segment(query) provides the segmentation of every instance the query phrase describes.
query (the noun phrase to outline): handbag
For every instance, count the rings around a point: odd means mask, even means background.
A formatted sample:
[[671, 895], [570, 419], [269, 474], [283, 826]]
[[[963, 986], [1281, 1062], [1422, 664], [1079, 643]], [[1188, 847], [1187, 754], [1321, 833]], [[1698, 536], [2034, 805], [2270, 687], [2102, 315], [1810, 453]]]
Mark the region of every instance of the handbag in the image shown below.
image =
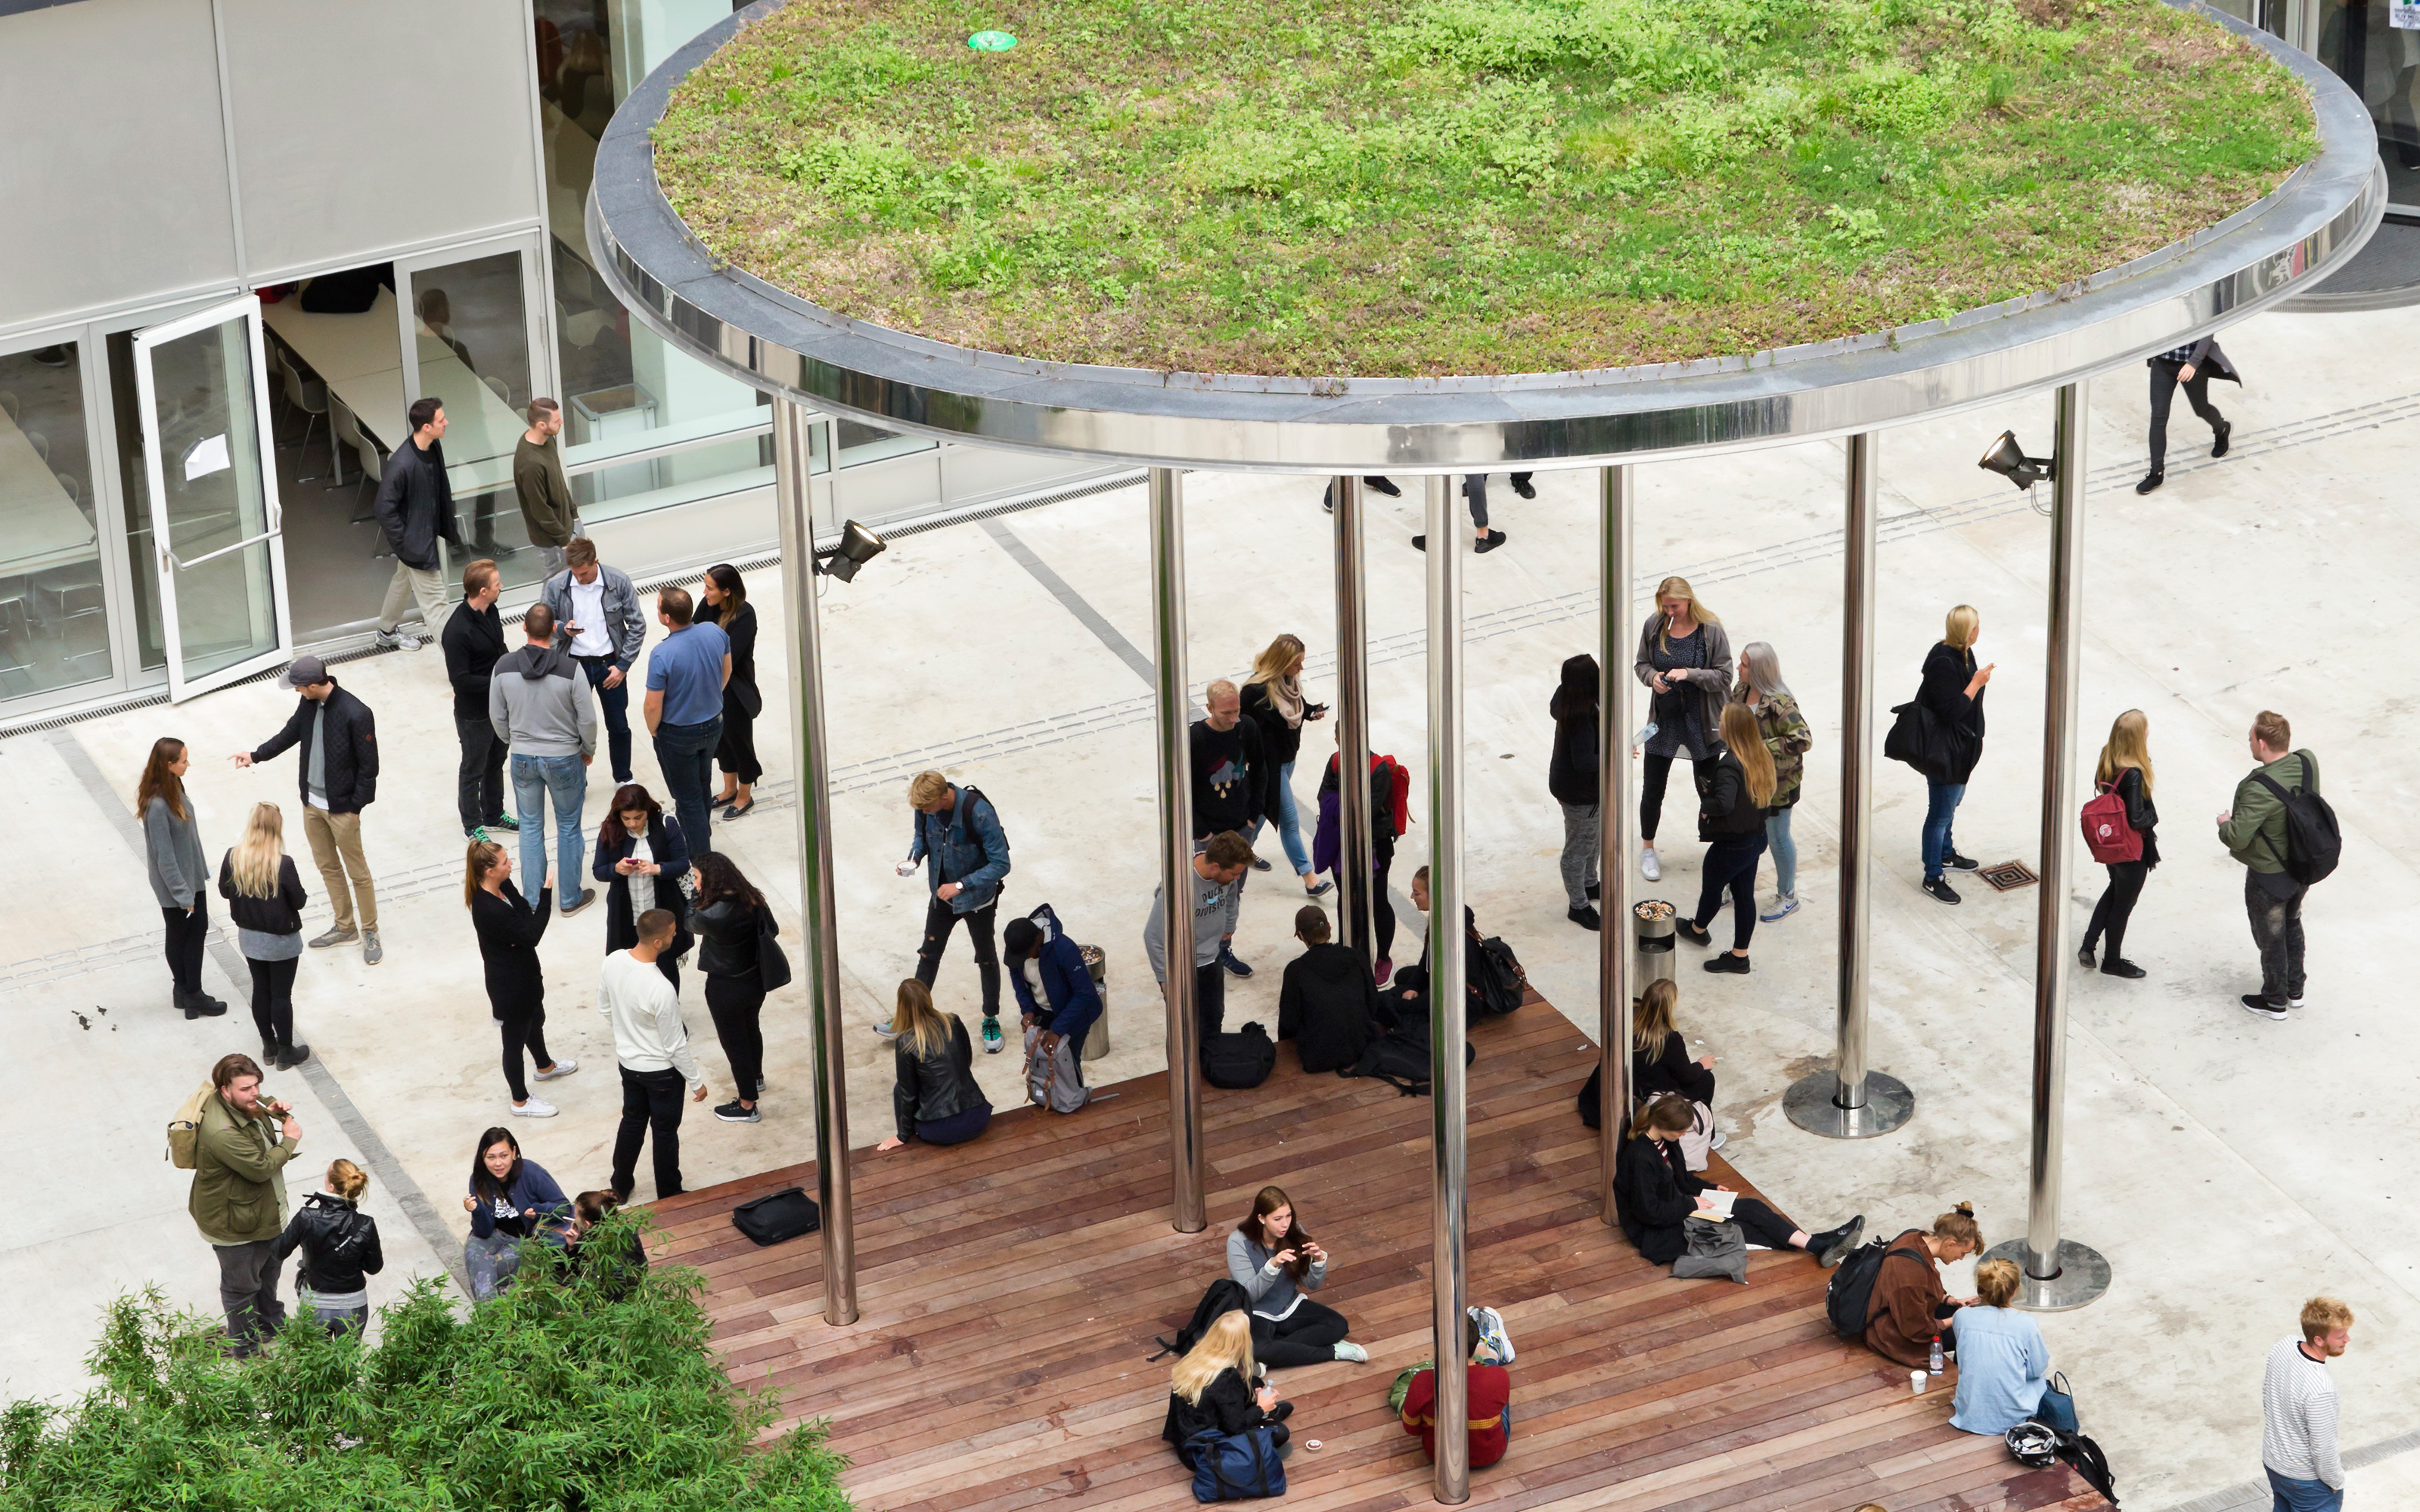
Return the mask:
[[1745, 1239], [1737, 1223], [1726, 1219], [1717, 1221], [1693, 1217], [1683, 1224], [1689, 1250], [1673, 1262], [1669, 1274], [1676, 1279], [1725, 1277], [1745, 1285], [1746, 1251]]
[[796, 1186], [738, 1205], [733, 1211], [734, 1227], [759, 1246], [773, 1244], [817, 1231], [822, 1227], [819, 1206]]
[[2055, 1372], [2045, 1383], [2042, 1397], [2031, 1418], [2068, 1435], [2079, 1433], [2079, 1423], [2073, 1396], [2063, 1372]]
[[1893, 707], [1894, 722], [1885, 739], [1883, 749], [1885, 758], [1906, 764], [1930, 779], [1945, 780], [1948, 767], [1947, 744], [1935, 715], [1919, 702], [1913, 702]]
[[779, 926], [769, 909], [760, 909], [758, 915], [757, 943], [759, 987], [768, 994], [788, 985], [793, 979], [790, 963], [775, 937]]
[[761, 716], [763, 705], [762, 691], [752, 680], [742, 682], [735, 679], [726, 689], [733, 703], [751, 720]]

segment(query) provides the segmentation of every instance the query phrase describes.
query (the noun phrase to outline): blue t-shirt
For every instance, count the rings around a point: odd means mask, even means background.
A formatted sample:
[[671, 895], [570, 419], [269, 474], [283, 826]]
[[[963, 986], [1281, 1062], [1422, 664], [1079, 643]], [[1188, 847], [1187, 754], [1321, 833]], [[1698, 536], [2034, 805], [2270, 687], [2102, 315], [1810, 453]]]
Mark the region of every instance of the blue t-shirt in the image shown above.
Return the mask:
[[645, 683], [647, 691], [663, 693], [661, 718], [664, 723], [683, 725], [702, 724], [720, 717], [722, 710], [722, 660], [729, 650], [729, 640], [719, 625], [694, 624], [671, 634], [651, 650]]

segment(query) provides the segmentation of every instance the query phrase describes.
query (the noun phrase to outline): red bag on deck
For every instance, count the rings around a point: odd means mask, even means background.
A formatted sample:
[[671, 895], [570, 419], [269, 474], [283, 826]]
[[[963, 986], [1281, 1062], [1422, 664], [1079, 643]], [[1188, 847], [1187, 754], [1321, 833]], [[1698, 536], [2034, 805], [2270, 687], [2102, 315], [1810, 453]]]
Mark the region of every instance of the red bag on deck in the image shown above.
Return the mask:
[[2081, 818], [2085, 841], [2094, 859], [2104, 864], [2141, 860], [2143, 854], [2142, 836], [2130, 825], [2123, 800], [2111, 784], [2101, 784], [2097, 795], [2082, 807]]

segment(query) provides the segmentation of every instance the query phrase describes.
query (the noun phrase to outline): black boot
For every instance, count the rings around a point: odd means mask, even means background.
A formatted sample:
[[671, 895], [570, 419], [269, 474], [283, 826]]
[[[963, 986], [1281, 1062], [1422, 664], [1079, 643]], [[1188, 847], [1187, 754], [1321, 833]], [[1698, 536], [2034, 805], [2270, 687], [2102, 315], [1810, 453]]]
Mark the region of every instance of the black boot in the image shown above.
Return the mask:
[[1835, 1267], [1855, 1248], [1864, 1232], [1865, 1217], [1860, 1213], [1845, 1224], [1822, 1235], [1810, 1236], [1807, 1250], [1819, 1266], [1827, 1269]]

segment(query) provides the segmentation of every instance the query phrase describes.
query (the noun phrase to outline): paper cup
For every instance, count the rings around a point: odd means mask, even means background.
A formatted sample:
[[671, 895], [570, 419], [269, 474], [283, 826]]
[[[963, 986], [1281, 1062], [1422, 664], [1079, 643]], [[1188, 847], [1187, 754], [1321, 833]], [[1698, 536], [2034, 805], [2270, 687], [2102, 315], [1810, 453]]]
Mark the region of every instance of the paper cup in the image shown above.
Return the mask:
[[1912, 1394], [1922, 1395], [1927, 1391], [1929, 1383], [1929, 1372], [1923, 1369], [1915, 1369], [1910, 1372]]

